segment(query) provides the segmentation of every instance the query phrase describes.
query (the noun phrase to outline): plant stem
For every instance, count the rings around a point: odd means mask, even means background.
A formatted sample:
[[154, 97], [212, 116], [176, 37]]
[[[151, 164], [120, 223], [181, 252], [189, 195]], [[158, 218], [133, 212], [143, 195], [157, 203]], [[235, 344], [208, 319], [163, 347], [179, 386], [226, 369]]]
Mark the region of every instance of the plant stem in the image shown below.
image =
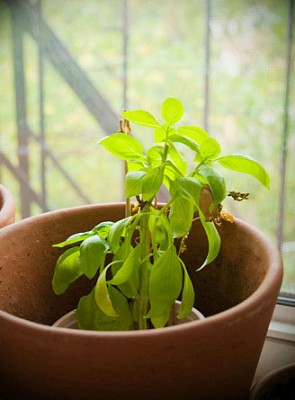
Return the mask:
[[141, 261], [142, 259], [141, 268], [141, 277], [139, 293], [138, 300], [138, 330], [147, 329], [147, 321], [145, 317], [147, 313], [148, 309], [148, 256], [150, 249], [150, 244], [149, 221], [149, 215], [151, 204], [147, 203], [141, 211], [143, 214], [140, 223], [141, 250]]

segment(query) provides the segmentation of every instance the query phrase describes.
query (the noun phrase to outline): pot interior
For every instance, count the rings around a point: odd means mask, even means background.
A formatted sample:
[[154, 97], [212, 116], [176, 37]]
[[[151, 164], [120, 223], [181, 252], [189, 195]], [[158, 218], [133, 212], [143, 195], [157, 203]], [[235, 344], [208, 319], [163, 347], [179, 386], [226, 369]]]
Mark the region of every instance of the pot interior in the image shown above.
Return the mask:
[[[48, 213], [19, 222], [0, 231], [0, 309], [16, 316], [40, 323], [50, 325], [64, 314], [76, 308], [80, 296], [88, 293], [93, 283], [83, 278], [72, 284], [69, 290], [65, 294], [57, 296], [53, 293], [51, 284], [55, 263], [62, 250], [52, 247], [53, 243], [58, 243], [74, 233], [88, 230], [101, 221], [116, 221], [124, 215], [124, 204], [106, 205], [88, 206]], [[258, 241], [248, 225], [237, 221], [232, 224], [226, 221], [218, 228], [222, 239], [222, 245], [220, 254], [216, 260], [199, 272], [195, 272], [206, 256], [207, 248], [207, 239], [201, 226], [197, 220], [187, 242], [187, 250], [184, 254], [184, 258], [195, 289], [196, 298], [194, 306], [206, 316], [212, 315], [237, 305], [251, 295], [260, 285], [267, 271], [268, 265], [261, 255], [265, 252], [265, 243]]]

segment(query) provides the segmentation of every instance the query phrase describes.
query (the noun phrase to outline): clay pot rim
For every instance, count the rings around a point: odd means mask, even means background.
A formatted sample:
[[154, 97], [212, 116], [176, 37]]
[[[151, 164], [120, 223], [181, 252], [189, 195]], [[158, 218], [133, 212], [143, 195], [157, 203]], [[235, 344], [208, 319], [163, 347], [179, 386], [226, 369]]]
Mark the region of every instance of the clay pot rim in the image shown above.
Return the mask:
[[[241, 318], [247, 318], [247, 316], [259, 308], [264, 308], [263, 300], [267, 302], [267, 294], [276, 288], [278, 280], [282, 280], [283, 269], [282, 266], [282, 260], [276, 246], [259, 230], [254, 226], [240, 219], [235, 218], [235, 223], [242, 227], [245, 232], [250, 231], [257, 236], [258, 241], [265, 247], [270, 266], [262, 282], [255, 292], [242, 302], [226, 310], [214, 315], [206, 317], [203, 321], [193, 321], [189, 323], [160, 329], [141, 331], [101, 331], [73, 330], [66, 328], [54, 327], [25, 319], [0, 310], [0, 319], [5, 319], [12, 324], [18, 325], [24, 328], [35, 330], [53, 335], [66, 335], [72, 336], [100, 338], [116, 338], [120, 337], [129, 338], [149, 337], [157, 335], [169, 335], [181, 331], [188, 331], [198, 326], [198, 329], [208, 329], [207, 326], [211, 324], [212, 326], [222, 324], [228, 322], [228, 328], [232, 324], [238, 323]], [[107, 208], [112, 207], [123, 206], [125, 203], [118, 203], [95, 204], [91, 205], [79, 206], [51, 211], [38, 215], [24, 219], [13, 224], [13, 226], [7, 226], [0, 230], [0, 241], [1, 235], [24, 224], [31, 223], [41, 218], [50, 220], [53, 215], [65, 211], [82, 209], [87, 210], [98, 206]]]

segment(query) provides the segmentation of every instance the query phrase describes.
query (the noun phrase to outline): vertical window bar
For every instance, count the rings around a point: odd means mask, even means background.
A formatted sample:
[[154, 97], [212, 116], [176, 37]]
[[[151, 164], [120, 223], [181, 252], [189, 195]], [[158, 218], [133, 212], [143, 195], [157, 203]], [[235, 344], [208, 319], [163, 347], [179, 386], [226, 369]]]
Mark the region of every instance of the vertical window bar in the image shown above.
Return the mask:
[[128, 43], [129, 39], [128, 28], [128, 0], [123, 0], [123, 108], [126, 109], [128, 108], [128, 100], [127, 96], [128, 84]]
[[281, 154], [280, 177], [280, 192], [279, 205], [277, 227], [277, 244], [279, 249], [281, 249], [283, 244], [284, 236], [283, 227], [284, 229], [285, 200], [286, 202], [286, 170], [288, 151], [288, 138], [289, 118], [288, 114], [289, 110], [290, 85], [291, 77], [292, 52], [293, 38], [293, 31], [294, 9], [294, 0], [289, 0], [289, 10], [287, 46], [286, 63], [285, 91], [284, 106], [284, 121], [282, 139]]
[[20, 181], [20, 194], [21, 214], [22, 218], [30, 217], [31, 213], [31, 208], [29, 186], [29, 171], [28, 148], [28, 135], [27, 120], [26, 97], [25, 77], [24, 68], [24, 55], [23, 32], [23, 27], [21, 14], [17, 6], [12, 6], [12, 26], [13, 48], [14, 76], [14, 80], [16, 104], [17, 123], [18, 135], [18, 154], [19, 168], [24, 175], [25, 181]]
[[210, 130], [209, 129], [209, 101], [210, 79], [210, 29], [211, 7], [211, 0], [205, 0], [205, 44], [204, 42], [205, 50], [205, 54], [204, 77], [204, 103], [203, 120], [203, 124], [206, 131]]
[[42, 0], [38, 0], [36, 4], [38, 19], [37, 26], [40, 33], [39, 34], [40, 39], [38, 42], [38, 60], [39, 82], [39, 107], [40, 141], [40, 152], [41, 156], [40, 165], [41, 194], [43, 211], [47, 210], [46, 201], [47, 196], [46, 189], [46, 153], [45, 148], [46, 144], [45, 131], [44, 106], [44, 58], [43, 49], [42, 36], [40, 30], [40, 20], [42, 16]]

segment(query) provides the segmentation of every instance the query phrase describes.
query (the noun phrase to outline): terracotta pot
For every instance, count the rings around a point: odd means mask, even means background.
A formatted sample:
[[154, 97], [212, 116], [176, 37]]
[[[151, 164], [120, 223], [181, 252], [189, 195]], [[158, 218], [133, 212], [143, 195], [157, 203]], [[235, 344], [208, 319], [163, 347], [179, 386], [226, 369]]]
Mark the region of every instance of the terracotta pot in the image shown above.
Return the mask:
[[57, 297], [52, 290], [51, 283], [55, 262], [61, 251], [51, 246], [73, 233], [89, 229], [99, 222], [106, 220], [117, 220], [124, 215], [124, 204], [87, 206], [47, 213], [18, 222], [0, 231], [0, 348], [1, 399], [103, 399], [148, 399], [152, 398], [189, 399], [247, 399], [281, 283], [282, 269], [280, 254], [264, 235], [244, 222], [225, 223], [219, 228], [222, 239], [222, 247], [218, 259], [198, 273], [194, 271], [206, 255], [207, 241], [201, 226], [196, 223], [187, 243], [188, 249], [185, 255], [196, 292], [195, 307], [208, 317], [204, 320], [157, 330], [122, 332], [98, 332], [56, 328], [51, 326], [58, 318], [76, 307], [79, 296], [90, 291], [90, 283], [86, 280], [74, 283], [66, 294]]
[[13, 223], [15, 220], [15, 206], [14, 199], [11, 193], [5, 186], [1, 185], [0, 186], [0, 228], [2, 228], [8, 225]]
[[251, 392], [250, 400], [265, 400], [263, 399], [272, 400], [293, 400], [295, 397], [295, 364], [289, 364], [269, 373], [256, 384], [253, 388]]

